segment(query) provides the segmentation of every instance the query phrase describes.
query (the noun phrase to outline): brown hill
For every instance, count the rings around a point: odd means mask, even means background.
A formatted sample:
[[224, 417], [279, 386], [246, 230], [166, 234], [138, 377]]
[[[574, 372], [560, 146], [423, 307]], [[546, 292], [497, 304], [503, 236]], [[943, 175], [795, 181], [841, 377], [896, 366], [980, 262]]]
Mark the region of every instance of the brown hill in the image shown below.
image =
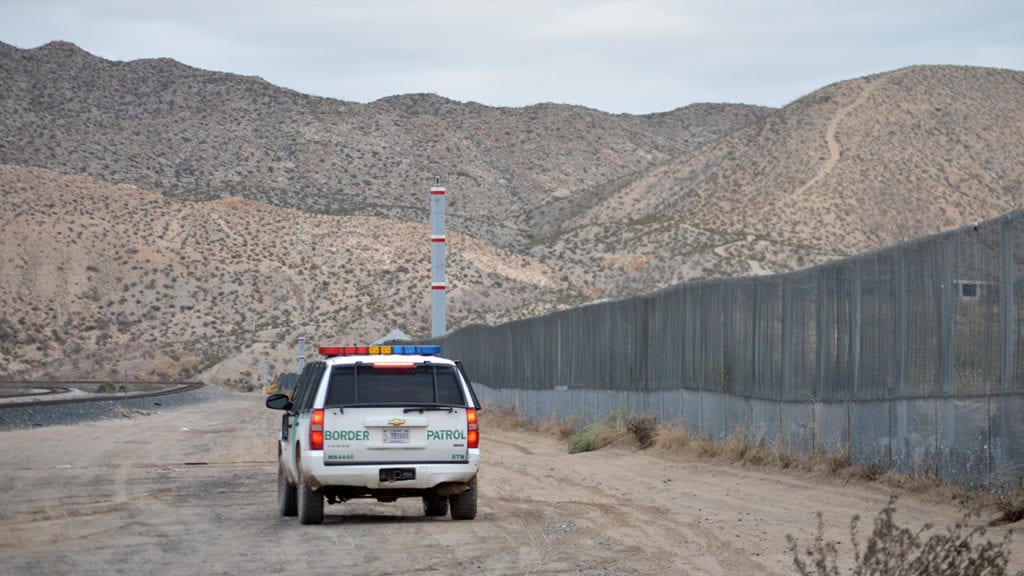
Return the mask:
[[[185, 377], [231, 359], [218, 373], [222, 379], [262, 377], [263, 360], [271, 360], [279, 371], [293, 367], [296, 339], [304, 334], [314, 342], [358, 343], [399, 326], [416, 335], [429, 332], [429, 226], [374, 217], [315, 215], [233, 198], [204, 203], [183, 202], [127, 185], [111, 185], [85, 177], [65, 176], [39, 169], [0, 165], [0, 358], [0, 375], [38, 368], [37, 373], [72, 377], [119, 378], [127, 367], [135, 378]], [[557, 299], [567, 288], [548, 266], [458, 233], [451, 235], [449, 322], [489, 321], [540, 313], [558, 304]]]
[[[680, 245], [674, 238], [684, 226], [699, 229], [705, 236], [689, 243], [705, 259], [723, 256], [701, 275], [788, 270], [832, 256], [849, 255], [982, 220], [1024, 206], [1024, 72], [953, 66], [918, 66], [831, 85], [793, 103], [689, 155], [682, 156], [640, 179], [566, 225], [570, 232], [557, 238], [562, 244], [593, 230], [614, 230], [617, 237], [645, 238], [651, 244]], [[626, 293], [626, 283], [661, 284], [666, 272], [652, 266], [651, 270], [636, 270], [631, 279], [617, 278], [614, 293]]]
[[657, 165], [715, 139], [763, 115], [768, 109], [736, 105], [700, 105], [648, 116], [613, 115], [576, 106], [543, 104], [520, 109], [494, 108], [421, 94], [386, 98], [367, 105], [309, 96], [272, 86], [261, 79], [199, 70], [165, 59], [114, 63], [88, 54], [70, 43], [57, 42], [27, 51], [0, 43], [0, 163], [40, 167], [67, 174], [86, 175], [112, 183], [127, 182], [174, 197], [202, 200], [239, 196], [279, 206], [324, 213], [384, 215], [422, 222], [427, 205], [424, 194], [436, 174], [451, 191], [451, 226], [497, 243], [512, 244], [533, 233], [526, 224], [551, 229], [614, 182]]
[[203, 373], [209, 378], [255, 380], [268, 357], [278, 370], [292, 367], [296, 337], [306, 335], [312, 343], [367, 341], [397, 326], [416, 336], [426, 335], [428, 310], [426, 189], [439, 174], [450, 191], [449, 327], [520, 318], [599, 299], [637, 294], [689, 279], [786, 271], [996, 215], [1021, 206], [1024, 163], [1024, 72], [961, 67], [915, 67], [830, 85], [779, 110], [729, 105], [696, 105], [650, 116], [613, 115], [574, 106], [543, 104], [520, 109], [494, 108], [422, 94], [390, 97], [365, 105], [307, 96], [252, 78], [198, 70], [167, 60], [108, 62], [63, 42], [29, 51], [0, 44], [0, 367], [0, 374], [117, 377], [125, 367], [141, 377]]

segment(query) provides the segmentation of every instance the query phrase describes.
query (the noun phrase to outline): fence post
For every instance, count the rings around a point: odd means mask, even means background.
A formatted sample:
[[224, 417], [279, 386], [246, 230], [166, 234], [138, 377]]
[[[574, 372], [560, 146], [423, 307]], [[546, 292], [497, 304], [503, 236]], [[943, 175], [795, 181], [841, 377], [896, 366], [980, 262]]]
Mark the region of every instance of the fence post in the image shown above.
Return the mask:
[[853, 316], [851, 329], [852, 375], [853, 380], [851, 388], [851, 396], [857, 399], [860, 383], [861, 329], [862, 314], [861, 289], [861, 281], [860, 260], [851, 262], [852, 274], [852, 286], [851, 303]]
[[897, 249], [897, 284], [896, 303], [897, 325], [897, 372], [895, 386], [895, 395], [890, 391], [889, 395], [890, 409], [890, 465], [894, 460], [892, 452], [893, 438], [898, 438], [902, 445], [907, 435], [908, 412], [905, 400], [895, 405], [893, 398], [906, 399], [906, 378], [908, 358], [909, 338], [908, 272], [907, 267], [907, 246], [902, 246]]
[[[1007, 219], [1002, 222], [1001, 246], [1000, 295], [1000, 304], [1001, 309], [1000, 326], [1002, 333], [1000, 392], [1005, 393], [1012, 391], [1016, 360], [1015, 355], [1016, 343], [1014, 277], [1014, 255], [1015, 239], [1013, 225], [1016, 219]], [[1013, 460], [1008, 448], [1013, 445], [1011, 441], [1010, 418], [1014, 412], [1008, 404], [1007, 397], [1003, 397], [998, 404], [999, 430], [998, 440], [1000, 449], [994, 456], [998, 464], [1004, 464]], [[991, 485], [993, 447], [991, 437], [988, 444], [990, 456], [989, 482]]]
[[782, 376], [781, 389], [776, 391], [775, 399], [780, 401], [787, 399], [787, 393], [791, 388], [793, 355], [792, 350], [793, 319], [792, 308], [792, 293], [794, 280], [791, 276], [783, 280], [782, 338]]
[[851, 409], [852, 400], [846, 400], [847, 424], [847, 441], [846, 445], [847, 457], [850, 462], [853, 462], [852, 434], [853, 424]]
[[825, 383], [828, 350], [830, 344], [826, 338], [825, 313], [825, 278], [827, 267], [818, 269], [815, 276], [816, 282], [814, 297], [816, 302], [817, 315], [816, 322], [817, 357], [816, 362], [817, 367], [816, 380], [811, 396], [812, 401], [816, 401], [820, 396], [820, 391], [824, 389]]
[[[941, 450], [937, 448], [937, 452], [946, 453], [949, 447], [955, 445], [954, 397], [955, 396], [954, 363], [955, 351], [954, 282], [953, 242], [952, 238], [946, 237], [941, 240], [941, 250], [942, 260], [939, 297], [940, 301], [941, 326], [940, 347], [942, 374], [942, 421]], [[941, 459], [937, 459], [936, 477], [941, 479], [941, 473], [938, 467], [941, 463]]]

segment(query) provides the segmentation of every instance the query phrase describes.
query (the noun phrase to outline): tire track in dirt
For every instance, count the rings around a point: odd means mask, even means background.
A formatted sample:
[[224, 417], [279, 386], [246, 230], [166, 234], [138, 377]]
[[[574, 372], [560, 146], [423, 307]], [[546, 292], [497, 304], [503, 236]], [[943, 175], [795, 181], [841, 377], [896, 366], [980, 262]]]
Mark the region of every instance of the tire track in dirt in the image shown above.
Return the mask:
[[[723, 570], [727, 573], [768, 574], [770, 570], [709, 529], [660, 505], [646, 501], [638, 496], [651, 494], [647, 488], [634, 493], [598, 479], [601, 471], [589, 470], [588, 455], [569, 455], [562, 445], [553, 456], [547, 442], [531, 451], [501, 431], [492, 431], [487, 441], [512, 449], [515, 455], [505, 451], [499, 458], [488, 460], [487, 479], [490, 485], [496, 482], [501, 511], [522, 518], [521, 527], [533, 546], [539, 547], [540, 557], [532, 559], [526, 573], [546, 567], [559, 566], [568, 571], [581, 570], [579, 558], [565, 563], [559, 552], [569, 546], [591, 550], [592, 556], [614, 564], [616, 559], [642, 557], [646, 571], [653, 573], [715, 573]], [[514, 475], [516, 482], [530, 486], [529, 494], [513, 494], [504, 488], [505, 475]], [[548, 534], [559, 536], [554, 541]]]
[[491, 443], [495, 443], [499, 445], [508, 447], [513, 449], [521, 454], [529, 455], [533, 455], [533, 452], [529, 449], [525, 447], [510, 441], [502, 440], [492, 437], [488, 437], [487, 442]]
[[[0, 432], [0, 482], [18, 489], [0, 492], [0, 573], [105, 574], [114, 569], [139, 575], [184, 576], [243, 573], [254, 568], [263, 573], [430, 574], [588, 574], [791, 575], [793, 570], [784, 535], [792, 533], [805, 544], [814, 539], [817, 510], [825, 512], [828, 541], [847, 540], [851, 514], [872, 515], [888, 498], [886, 489], [836, 485], [835, 479], [816, 479], [768, 469], [709, 463], [679, 453], [637, 449], [625, 442], [591, 453], [568, 455], [566, 443], [540, 433], [483, 426], [479, 514], [473, 522], [424, 517], [419, 499], [402, 499], [392, 504], [360, 499], [329, 507], [322, 526], [306, 526], [278, 514], [275, 501], [276, 469], [274, 444], [280, 415], [262, 408], [262, 396], [249, 394], [146, 416], [69, 426]], [[959, 512], [955, 505], [908, 495], [899, 505], [900, 520], [914, 530], [926, 521], [941, 527]], [[1024, 546], [1015, 540], [1010, 559], [1014, 570], [1024, 565]], [[988, 538], [998, 542], [1007, 528], [991, 528]], [[47, 446], [46, 450], [25, 450], [23, 446]]]

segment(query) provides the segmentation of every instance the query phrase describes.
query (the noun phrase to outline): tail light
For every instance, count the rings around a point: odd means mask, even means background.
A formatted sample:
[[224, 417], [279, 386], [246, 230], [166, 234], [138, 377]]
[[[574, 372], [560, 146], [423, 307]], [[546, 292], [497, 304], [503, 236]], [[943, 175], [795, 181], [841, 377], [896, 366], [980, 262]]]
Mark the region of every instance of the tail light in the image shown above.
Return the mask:
[[478, 448], [479, 442], [479, 427], [477, 413], [475, 409], [469, 408], [466, 410], [467, 422], [467, 435], [468, 449]]
[[324, 437], [324, 409], [316, 409], [312, 411], [310, 423], [309, 436], [309, 446], [310, 450], [322, 450]]

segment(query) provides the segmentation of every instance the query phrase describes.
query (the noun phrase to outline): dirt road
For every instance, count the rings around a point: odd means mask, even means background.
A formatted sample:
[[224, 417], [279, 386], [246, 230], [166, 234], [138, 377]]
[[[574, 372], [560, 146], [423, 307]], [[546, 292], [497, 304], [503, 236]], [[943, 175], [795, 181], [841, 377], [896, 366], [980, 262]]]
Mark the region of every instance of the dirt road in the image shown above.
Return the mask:
[[[531, 432], [483, 427], [480, 511], [471, 523], [424, 517], [417, 499], [388, 504], [364, 501], [327, 507], [323, 526], [302, 526], [293, 518], [279, 518], [275, 508], [275, 438], [280, 414], [263, 408], [260, 395], [241, 395], [150, 415], [67, 426], [0, 432], [0, 574], [152, 574], [175, 575], [260, 573], [421, 574], [795, 574], [784, 537], [789, 533], [808, 543], [814, 535], [817, 510], [825, 513], [831, 539], [847, 542], [851, 515], [873, 517], [889, 497], [883, 487], [837, 484], [810, 476], [689, 459], [622, 446], [570, 457], [558, 439]], [[955, 503], [937, 503], [934, 498], [907, 495], [898, 503], [897, 521], [914, 526], [928, 521], [944, 527], [959, 516]], [[1012, 546], [1012, 568], [1024, 566], [1023, 535]], [[1006, 528], [989, 531], [998, 540]]]

